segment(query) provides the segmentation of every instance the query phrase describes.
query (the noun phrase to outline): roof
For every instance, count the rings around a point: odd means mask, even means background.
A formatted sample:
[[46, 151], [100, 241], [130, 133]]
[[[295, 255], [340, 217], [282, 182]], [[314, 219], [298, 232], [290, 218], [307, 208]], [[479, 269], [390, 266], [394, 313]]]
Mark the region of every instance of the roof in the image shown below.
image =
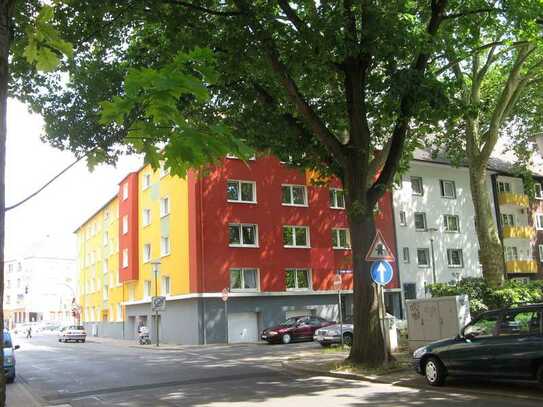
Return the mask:
[[[452, 161], [448, 158], [444, 152], [438, 152], [428, 149], [416, 148], [413, 153], [413, 161], [428, 162], [446, 165], [453, 165]], [[493, 171], [514, 176], [519, 176], [515, 168], [515, 163], [510, 162], [497, 157], [491, 157], [487, 166], [487, 169]], [[543, 177], [543, 173], [538, 171], [532, 170], [532, 175]], [[462, 167], [468, 167], [468, 161], [463, 161], [457, 166]]]
[[113, 201], [117, 198], [118, 194], [116, 194], [111, 198], [104, 204], [91, 215], [73, 231], [73, 233], [77, 233], [81, 228], [93, 218], [104, 209]]

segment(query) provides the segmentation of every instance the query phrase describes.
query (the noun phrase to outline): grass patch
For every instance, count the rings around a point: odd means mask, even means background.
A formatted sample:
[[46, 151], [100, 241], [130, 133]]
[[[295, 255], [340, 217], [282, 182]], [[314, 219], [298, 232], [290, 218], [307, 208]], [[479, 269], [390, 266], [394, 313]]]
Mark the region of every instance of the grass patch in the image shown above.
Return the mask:
[[350, 351], [350, 347], [349, 347], [345, 345], [342, 350], [341, 346], [337, 345], [333, 345], [333, 346], [326, 347], [322, 347], [321, 352], [327, 354], [334, 354], [348, 352]]

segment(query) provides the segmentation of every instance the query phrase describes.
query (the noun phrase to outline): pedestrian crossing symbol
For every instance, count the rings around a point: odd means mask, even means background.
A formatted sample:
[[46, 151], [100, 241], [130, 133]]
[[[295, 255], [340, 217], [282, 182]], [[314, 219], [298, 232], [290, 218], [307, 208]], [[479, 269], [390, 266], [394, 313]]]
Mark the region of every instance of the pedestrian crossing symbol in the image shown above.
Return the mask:
[[365, 258], [366, 261], [375, 261], [382, 260], [391, 261], [395, 261], [394, 255], [385, 241], [380, 231], [381, 230], [377, 230], [373, 241], [367, 254]]

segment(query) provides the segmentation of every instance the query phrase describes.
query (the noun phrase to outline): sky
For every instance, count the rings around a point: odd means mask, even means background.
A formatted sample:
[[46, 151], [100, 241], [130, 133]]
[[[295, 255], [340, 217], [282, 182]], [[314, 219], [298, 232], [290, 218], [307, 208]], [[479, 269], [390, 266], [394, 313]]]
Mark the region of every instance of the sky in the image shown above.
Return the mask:
[[[6, 213], [6, 238], [5, 259], [31, 256], [38, 246], [46, 246], [53, 256], [76, 258], [76, 246], [73, 231], [117, 192], [117, 185], [128, 172], [138, 169], [141, 164], [141, 158], [132, 156], [121, 158], [116, 167], [103, 165], [90, 172], [84, 161], [78, 163], [38, 195], [22, 205]], [[6, 159], [6, 207], [19, 202], [52, 178], [76, 159], [72, 153], [60, 151], [39, 140], [43, 130], [43, 121], [39, 115], [30, 114], [23, 103], [10, 99], [8, 103], [8, 129]]]

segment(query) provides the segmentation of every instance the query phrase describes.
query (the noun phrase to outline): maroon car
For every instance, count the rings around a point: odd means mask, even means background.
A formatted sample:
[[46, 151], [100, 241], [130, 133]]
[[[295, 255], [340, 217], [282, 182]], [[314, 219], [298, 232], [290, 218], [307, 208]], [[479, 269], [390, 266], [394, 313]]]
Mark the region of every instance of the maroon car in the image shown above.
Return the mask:
[[319, 328], [333, 324], [334, 322], [315, 316], [299, 316], [289, 318], [278, 326], [265, 329], [262, 333], [261, 339], [271, 343], [282, 343], [287, 344], [294, 341], [313, 341], [314, 332]]

